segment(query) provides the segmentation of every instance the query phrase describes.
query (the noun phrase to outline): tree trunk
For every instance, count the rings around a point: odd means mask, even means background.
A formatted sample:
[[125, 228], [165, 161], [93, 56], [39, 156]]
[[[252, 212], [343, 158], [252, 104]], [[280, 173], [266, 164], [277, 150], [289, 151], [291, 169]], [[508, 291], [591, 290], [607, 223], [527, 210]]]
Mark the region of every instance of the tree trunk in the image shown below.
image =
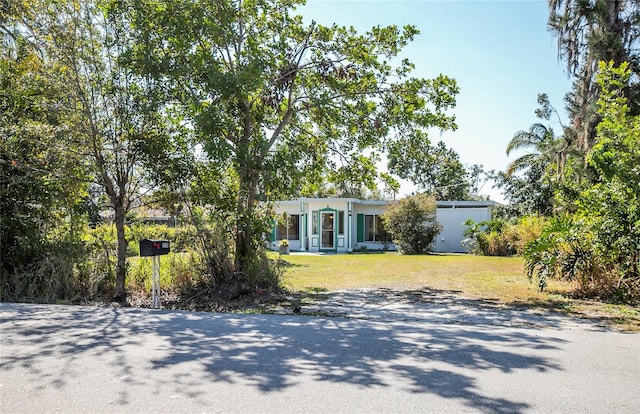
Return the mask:
[[127, 242], [125, 236], [125, 212], [123, 207], [116, 205], [115, 212], [115, 223], [117, 235], [117, 254], [116, 277], [116, 282], [114, 300], [121, 303], [125, 303], [126, 297], [125, 283], [126, 275], [126, 256]]
[[256, 173], [252, 171], [247, 174], [249, 178], [245, 178], [240, 184], [240, 194], [237, 209], [237, 224], [235, 260], [235, 272], [245, 272], [250, 259], [250, 255], [254, 253], [252, 246], [255, 233], [253, 226], [253, 218], [258, 182]]

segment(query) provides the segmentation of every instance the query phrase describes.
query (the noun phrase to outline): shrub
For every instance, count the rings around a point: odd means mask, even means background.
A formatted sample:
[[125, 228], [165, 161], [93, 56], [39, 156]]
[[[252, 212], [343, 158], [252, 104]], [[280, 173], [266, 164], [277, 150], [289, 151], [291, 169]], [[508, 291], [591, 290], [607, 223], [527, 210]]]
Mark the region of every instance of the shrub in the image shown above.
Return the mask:
[[55, 243], [43, 245], [37, 257], [33, 257], [32, 262], [15, 268], [11, 273], [3, 269], [0, 287], [0, 298], [4, 301], [19, 301], [51, 303], [57, 300], [72, 300], [84, 294], [85, 286], [83, 275], [81, 271], [81, 261], [84, 257], [81, 248], [75, 243]]
[[433, 241], [442, 229], [441, 225], [437, 223], [435, 218], [436, 212], [436, 203], [435, 198], [426, 194], [419, 194], [411, 197], [406, 197], [391, 205], [382, 217], [385, 228], [392, 235], [394, 243], [398, 246], [399, 251], [404, 254], [423, 254], [433, 251]]
[[[208, 215], [201, 209], [193, 209], [192, 221], [196, 229], [195, 242], [196, 250], [200, 254], [207, 276], [208, 282], [212, 287], [226, 291], [230, 298], [256, 289], [275, 289], [279, 287], [281, 282], [282, 271], [277, 263], [268, 259], [264, 241], [252, 244], [251, 250], [244, 259], [244, 267], [242, 272], [234, 272], [235, 264], [233, 260], [235, 244], [233, 238], [235, 222], [231, 218], [218, 216], [214, 213]], [[271, 221], [256, 217], [255, 228], [265, 235], [271, 231]]]
[[527, 274], [530, 280], [536, 280], [540, 291], [546, 287], [548, 279], [562, 279], [577, 282], [583, 289], [602, 275], [602, 269], [593, 251], [592, 235], [579, 230], [582, 223], [575, 223], [571, 217], [558, 217], [552, 219], [548, 226], [544, 229], [540, 237], [527, 244], [524, 254]]
[[83, 270], [86, 254], [83, 244], [78, 240], [84, 225], [81, 219], [72, 217], [68, 221], [55, 224], [42, 222], [40, 228], [31, 228], [29, 223], [25, 223], [25, 227], [11, 236], [10, 241], [5, 238], [17, 229], [3, 228], [0, 273], [0, 301], [52, 302], [58, 300], [71, 300], [82, 295], [86, 287]]
[[[88, 256], [86, 263], [83, 267], [83, 272], [86, 280], [88, 293], [93, 294], [100, 292], [105, 293], [113, 289], [115, 282], [115, 268], [117, 243], [115, 226], [111, 223], [105, 223], [97, 226], [86, 233], [83, 240]], [[125, 234], [128, 241], [127, 250], [128, 259], [127, 264], [128, 280], [135, 287], [144, 286], [148, 281], [150, 285], [150, 272], [139, 268], [141, 262], [136, 259], [139, 255], [139, 239], [168, 239], [171, 243], [171, 252], [169, 256], [173, 257], [172, 253], [187, 251], [193, 251], [192, 247], [195, 243], [195, 226], [186, 226], [179, 228], [174, 228], [163, 225], [136, 223], [125, 227]], [[189, 265], [192, 271], [202, 273], [202, 268]], [[163, 274], [173, 274], [173, 269], [167, 267], [166, 271], [162, 269]], [[201, 259], [194, 259], [199, 264]], [[198, 277], [194, 275], [190, 277]]]
[[466, 238], [462, 241], [469, 253], [479, 254], [489, 256], [504, 256], [521, 255], [525, 248], [526, 244], [535, 239], [541, 234], [545, 222], [544, 218], [537, 216], [527, 216], [517, 219], [515, 222], [499, 218], [477, 223], [470, 219], [465, 223], [466, 229], [464, 234]]
[[541, 291], [546, 287], [549, 279], [556, 279], [572, 281], [577, 284], [576, 294], [589, 297], [597, 296], [603, 299], [611, 299], [616, 301], [633, 303], [640, 298], [640, 286], [635, 279], [628, 277], [626, 269], [617, 262], [608, 260], [607, 256], [600, 253], [597, 229], [590, 221], [570, 216], [553, 218], [538, 239], [533, 240], [526, 245], [524, 255], [527, 275], [531, 281], [536, 281]]
[[503, 231], [510, 247], [514, 251], [516, 255], [522, 255], [527, 244], [541, 236], [544, 227], [548, 220], [542, 216], [534, 215], [520, 217], [515, 224], [510, 224], [504, 227]]

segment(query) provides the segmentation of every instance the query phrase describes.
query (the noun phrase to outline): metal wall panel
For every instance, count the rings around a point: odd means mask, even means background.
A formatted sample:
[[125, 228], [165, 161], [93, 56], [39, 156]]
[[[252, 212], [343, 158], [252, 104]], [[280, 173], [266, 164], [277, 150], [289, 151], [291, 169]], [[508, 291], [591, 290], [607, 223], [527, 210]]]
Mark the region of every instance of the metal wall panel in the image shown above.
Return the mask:
[[468, 219], [472, 219], [476, 222], [488, 221], [491, 217], [490, 209], [486, 207], [481, 208], [438, 208], [436, 214], [436, 219], [443, 227], [442, 232], [436, 237], [434, 249], [437, 252], [466, 252], [461, 243], [464, 238], [465, 223]]

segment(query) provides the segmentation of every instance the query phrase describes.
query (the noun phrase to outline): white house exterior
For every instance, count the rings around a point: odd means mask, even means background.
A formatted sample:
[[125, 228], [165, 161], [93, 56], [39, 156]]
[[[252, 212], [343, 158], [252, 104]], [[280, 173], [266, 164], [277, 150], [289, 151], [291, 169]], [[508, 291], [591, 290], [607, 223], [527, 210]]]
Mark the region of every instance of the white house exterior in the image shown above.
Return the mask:
[[[391, 202], [375, 200], [362, 200], [354, 198], [303, 198], [292, 201], [280, 201], [275, 203], [275, 211], [280, 218], [286, 211], [286, 219], [275, 225], [271, 237], [271, 246], [276, 251], [281, 240], [288, 239], [290, 251], [328, 252], [345, 253], [364, 248], [368, 250], [395, 250], [395, 246], [380, 224], [380, 217]], [[491, 201], [437, 201], [436, 219], [444, 228], [434, 241], [434, 251], [439, 252], [463, 252], [462, 242], [465, 221], [470, 218], [477, 222], [489, 220], [496, 202]]]
[[491, 219], [493, 209], [497, 204], [492, 201], [437, 201], [436, 220], [441, 224], [443, 228], [434, 241], [434, 251], [439, 252], [466, 252], [461, 243], [464, 238], [465, 223], [469, 218], [477, 222], [487, 221]]

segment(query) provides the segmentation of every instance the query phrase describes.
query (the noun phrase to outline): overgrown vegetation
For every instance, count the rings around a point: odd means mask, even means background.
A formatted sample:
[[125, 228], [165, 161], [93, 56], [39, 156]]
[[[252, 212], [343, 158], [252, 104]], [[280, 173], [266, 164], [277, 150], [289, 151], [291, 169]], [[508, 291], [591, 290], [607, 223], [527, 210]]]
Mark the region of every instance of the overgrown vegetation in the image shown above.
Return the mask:
[[[107, 290], [120, 303], [126, 300], [126, 280], [137, 280], [139, 275], [128, 275], [141, 232], [130, 236], [133, 212], [148, 203], [180, 218], [189, 230], [189, 243], [174, 242], [190, 258], [175, 271], [196, 270], [211, 289], [226, 289], [232, 295], [279, 284], [280, 271], [266, 256], [264, 240], [274, 219], [269, 200], [317, 193], [332, 185], [351, 192], [364, 188], [375, 191], [380, 177], [391, 192], [397, 190], [397, 179], [376, 169], [382, 153], [401, 151], [405, 162], [416, 164], [441, 156], [457, 157], [441, 144], [438, 151], [417, 151], [432, 148], [427, 129], [455, 129], [454, 117], [447, 112], [455, 105], [456, 81], [444, 75], [424, 80], [413, 75], [414, 66], [401, 56], [402, 49], [420, 33], [414, 26], [374, 27], [363, 34], [346, 27], [307, 24], [295, 11], [303, 0], [172, 2], [103, 0], [20, 1], [5, 3], [0, 14], [2, 134], [2, 299], [53, 300]], [[116, 226], [87, 227], [101, 223], [100, 213]]]
[[87, 258], [81, 238], [87, 224], [85, 212], [88, 188], [86, 167], [80, 158], [74, 156], [77, 147], [71, 142], [67, 146], [57, 138], [70, 132], [57, 98], [64, 90], [64, 77], [44, 61], [25, 39], [17, 37], [12, 48], [3, 48], [0, 57], [0, 254], [0, 300], [21, 300], [31, 298], [40, 301], [51, 301], [61, 297], [71, 297], [83, 293], [85, 282], [82, 269]]
[[526, 246], [527, 276], [537, 280], [541, 289], [545, 287], [548, 278], [562, 278], [578, 281], [581, 292], [631, 303], [640, 299], [640, 115], [631, 115], [624, 92], [631, 74], [625, 63], [616, 69], [612, 63], [601, 63], [598, 82], [602, 89], [598, 113], [602, 120], [598, 126], [596, 143], [587, 158], [587, 165], [593, 169], [594, 183], [581, 191], [576, 199], [575, 212], [555, 217], [544, 230], [541, 238]]
[[[484, 228], [470, 222], [468, 231], [473, 249], [484, 254], [523, 254], [527, 264], [527, 275], [543, 290], [550, 279], [568, 280], [577, 283], [576, 294], [621, 302], [636, 303], [640, 300], [640, 199], [640, 152], [640, 68], [638, 20], [640, 9], [637, 1], [571, 0], [549, 1], [549, 29], [557, 35], [559, 54], [574, 82], [572, 90], [565, 97], [566, 111], [571, 123], [564, 126], [562, 118], [544, 93], [537, 98], [541, 108], [535, 111], [541, 122], [515, 134], [507, 146], [507, 155], [515, 150], [529, 150], [513, 161], [507, 171], [496, 175], [497, 182], [511, 202], [505, 211], [510, 222], [493, 221]], [[540, 235], [523, 245], [516, 243], [511, 226], [531, 215], [546, 216]], [[553, 118], [562, 128], [554, 131], [550, 123]]]
[[[143, 237], [168, 238], [173, 244], [173, 253], [162, 261], [176, 291], [198, 285], [231, 296], [280, 286], [282, 272], [264, 249], [274, 215], [269, 202], [295, 196], [319, 196], [332, 187], [341, 196], [376, 190], [376, 180], [383, 180], [390, 195], [399, 189], [395, 176], [411, 179], [419, 187], [443, 199], [471, 197], [467, 179], [480, 176], [478, 165], [466, 172], [456, 154], [441, 143], [433, 146], [426, 131], [456, 129], [455, 118], [449, 113], [459, 89], [454, 79], [441, 75], [434, 79], [416, 79], [411, 62], [401, 57], [402, 49], [419, 34], [414, 26], [375, 27], [363, 34], [351, 28], [304, 23], [294, 12], [301, 0], [170, 2], [119, 0], [70, 1], [18, 0], [3, 4], [0, 20], [0, 210], [0, 299], [5, 300], [72, 300], [101, 293], [125, 302], [127, 280], [134, 289], [145, 287], [147, 274], [137, 254], [137, 240]], [[550, 2], [550, 28], [557, 34], [560, 54], [576, 84], [566, 100], [571, 124], [551, 129], [551, 118], [559, 115], [545, 94], [539, 95], [539, 122], [515, 134], [506, 151], [531, 150], [496, 177], [511, 202], [503, 218], [484, 223], [467, 223], [471, 250], [487, 255], [525, 255], [527, 274], [542, 290], [553, 277], [578, 283], [578, 293], [634, 303], [640, 299], [640, 107], [638, 5], [636, 1], [560, 0]], [[433, 221], [434, 202], [421, 195], [398, 202], [387, 215], [387, 225], [402, 253], [427, 253], [439, 228]], [[136, 225], [134, 211], [151, 205], [181, 219], [176, 229]], [[390, 173], [380, 173], [376, 166], [385, 153]]]
[[[637, 103], [629, 101], [629, 95], [638, 85], [630, 83], [637, 78], [637, 72], [632, 73], [632, 66], [623, 61], [619, 66], [612, 62], [600, 62], [595, 78], [598, 93], [597, 110], [591, 118], [598, 121], [592, 135], [582, 135], [581, 141], [573, 141], [573, 137], [592, 132], [585, 130], [577, 132], [570, 128], [565, 128], [565, 137], [556, 139], [552, 134], [541, 135], [539, 140], [522, 139], [522, 133], [515, 135], [509, 148], [523, 142], [534, 143], [546, 142], [545, 146], [536, 145], [538, 152], [537, 157], [519, 158], [513, 165], [525, 165], [529, 170], [544, 171], [537, 179], [554, 189], [552, 199], [547, 199], [554, 208], [545, 212], [549, 216], [536, 231], [540, 234], [526, 243], [526, 238], [514, 236], [519, 225], [530, 218], [520, 218], [515, 221], [494, 220], [483, 227], [474, 223], [468, 223], [468, 233], [472, 249], [487, 255], [523, 254], [527, 264], [527, 276], [543, 290], [551, 278], [578, 282], [577, 294], [620, 302], [637, 303], [640, 299], [640, 170], [640, 120]], [[548, 101], [543, 100], [542, 114], [551, 111]], [[579, 142], [582, 148], [573, 147]]]
[[539, 216], [523, 216], [515, 219], [494, 218], [488, 221], [477, 223], [470, 219], [465, 222], [466, 228], [464, 232], [465, 238], [463, 241], [464, 246], [469, 253], [479, 254], [487, 256], [505, 256], [522, 255], [527, 244], [539, 237], [546, 222], [546, 218]]

